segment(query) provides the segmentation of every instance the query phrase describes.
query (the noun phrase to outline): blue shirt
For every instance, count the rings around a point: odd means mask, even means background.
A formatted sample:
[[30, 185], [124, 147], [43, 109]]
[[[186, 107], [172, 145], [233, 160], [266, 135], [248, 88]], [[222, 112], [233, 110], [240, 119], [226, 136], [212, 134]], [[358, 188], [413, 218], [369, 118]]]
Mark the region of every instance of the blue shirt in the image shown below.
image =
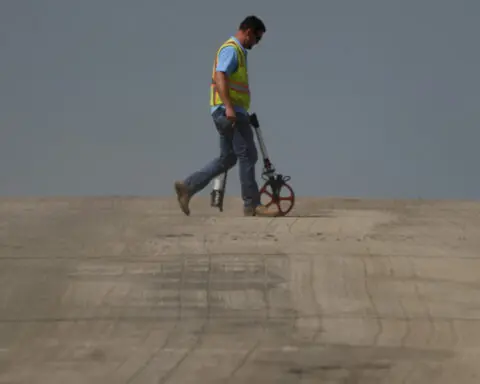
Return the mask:
[[[216, 70], [217, 71], [225, 72], [229, 77], [237, 68], [238, 64], [238, 60], [237, 53], [235, 48], [231, 46], [226, 47], [222, 48], [218, 55]], [[245, 55], [245, 65], [247, 65], [247, 52], [236, 38], [232, 36], [231, 38], [235, 40], [239, 45], [242, 49]], [[239, 113], [247, 114], [247, 111], [243, 108], [238, 106], [234, 106], [234, 110]], [[211, 113], [212, 113], [219, 108], [224, 108], [224, 104], [220, 104], [211, 108]]]

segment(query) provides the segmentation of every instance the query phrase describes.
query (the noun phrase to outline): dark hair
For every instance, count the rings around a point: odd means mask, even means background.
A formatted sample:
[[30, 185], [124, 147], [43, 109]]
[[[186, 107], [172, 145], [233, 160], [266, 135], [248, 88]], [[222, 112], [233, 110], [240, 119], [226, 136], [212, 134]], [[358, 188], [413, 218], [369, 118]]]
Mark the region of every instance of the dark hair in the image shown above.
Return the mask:
[[239, 29], [244, 31], [248, 29], [251, 29], [255, 32], [261, 31], [261, 32], [265, 33], [266, 29], [265, 25], [262, 20], [257, 17], [253, 15], [249, 16], [247, 16], [240, 24]]

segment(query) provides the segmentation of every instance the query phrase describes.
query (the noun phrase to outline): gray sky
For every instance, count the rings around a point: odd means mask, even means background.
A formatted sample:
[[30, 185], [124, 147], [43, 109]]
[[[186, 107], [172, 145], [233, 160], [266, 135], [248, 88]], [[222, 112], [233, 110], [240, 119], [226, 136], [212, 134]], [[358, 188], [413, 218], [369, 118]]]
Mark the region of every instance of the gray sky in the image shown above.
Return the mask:
[[[245, 0], [238, 5], [213, 0], [189, 1], [117, 0], [4, 0], [0, 2], [0, 195], [172, 195], [172, 182], [189, 174], [218, 154], [217, 138], [209, 113], [209, 85], [213, 57], [218, 46], [234, 32], [243, 17], [253, 13], [264, 19], [268, 30], [260, 46], [251, 51], [249, 62], [254, 111], [258, 113], [271, 157], [278, 170], [290, 176], [297, 195], [379, 197], [480, 198], [480, 130], [480, 55], [478, 47], [480, 4], [479, 0], [355, 0], [282, 2]], [[229, 176], [228, 194], [239, 195], [238, 167]]]

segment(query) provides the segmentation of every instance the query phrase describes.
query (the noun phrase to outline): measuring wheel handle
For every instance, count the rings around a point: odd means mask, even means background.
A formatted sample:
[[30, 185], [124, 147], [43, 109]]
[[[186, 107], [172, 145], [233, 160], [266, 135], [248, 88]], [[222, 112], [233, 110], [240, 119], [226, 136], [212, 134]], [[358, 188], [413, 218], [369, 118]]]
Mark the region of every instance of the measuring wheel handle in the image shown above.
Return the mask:
[[255, 128], [259, 128], [259, 122], [256, 113], [251, 113], [249, 116], [250, 124]]

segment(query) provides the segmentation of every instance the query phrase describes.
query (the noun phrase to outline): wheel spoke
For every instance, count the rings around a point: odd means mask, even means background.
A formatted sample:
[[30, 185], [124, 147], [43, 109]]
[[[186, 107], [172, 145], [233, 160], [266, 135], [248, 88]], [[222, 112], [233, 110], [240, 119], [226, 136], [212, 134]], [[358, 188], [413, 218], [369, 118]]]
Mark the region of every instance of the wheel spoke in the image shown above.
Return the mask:
[[273, 199], [273, 195], [269, 192], [266, 190], [265, 190], [262, 192], [268, 196]]
[[[273, 193], [267, 190], [267, 188], [273, 189], [272, 187], [268, 181], [267, 181], [260, 191], [260, 195], [264, 194], [270, 198], [269, 202], [265, 204], [265, 207], [269, 207], [273, 204], [277, 205], [278, 211], [278, 216], [284, 216], [290, 212], [294, 205], [295, 201], [295, 196], [293, 191], [291, 187], [285, 182], [281, 184], [279, 193], [283, 188], [287, 189], [288, 195], [290, 196], [278, 196], [278, 198], [274, 198]], [[289, 202], [288, 206], [282, 209], [281, 202]]]

